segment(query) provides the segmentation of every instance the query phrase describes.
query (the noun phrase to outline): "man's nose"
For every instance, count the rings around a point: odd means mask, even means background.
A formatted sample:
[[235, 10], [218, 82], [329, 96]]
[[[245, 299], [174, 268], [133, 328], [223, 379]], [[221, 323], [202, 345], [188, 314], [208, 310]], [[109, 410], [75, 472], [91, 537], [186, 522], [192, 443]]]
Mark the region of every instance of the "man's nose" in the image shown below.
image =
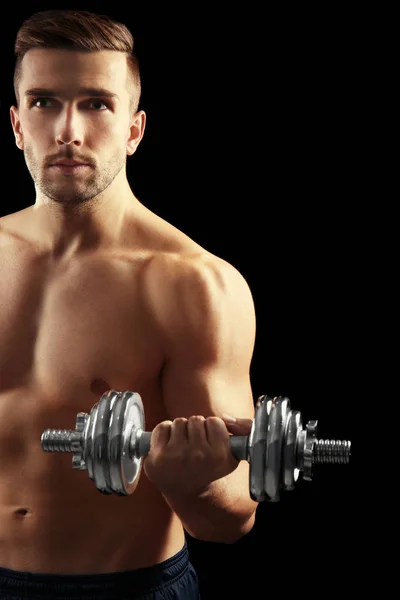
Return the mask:
[[82, 145], [83, 141], [83, 125], [82, 120], [76, 110], [72, 108], [67, 108], [62, 113], [57, 121], [56, 140], [57, 144], [62, 145], [69, 145], [73, 144], [78, 145]]

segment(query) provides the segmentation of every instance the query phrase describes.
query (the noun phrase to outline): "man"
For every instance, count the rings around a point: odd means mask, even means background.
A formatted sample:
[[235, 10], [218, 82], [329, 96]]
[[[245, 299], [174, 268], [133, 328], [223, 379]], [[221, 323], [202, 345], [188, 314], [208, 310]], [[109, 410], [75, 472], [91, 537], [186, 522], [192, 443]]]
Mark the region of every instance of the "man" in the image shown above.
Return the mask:
[[[249, 374], [255, 338], [255, 317], [251, 293], [243, 277], [233, 266], [212, 254], [146, 208], [131, 191], [126, 172], [126, 160], [136, 152], [145, 132], [146, 114], [140, 109], [140, 74], [131, 34], [124, 25], [102, 16], [82, 11], [47, 11], [33, 15], [22, 26], [16, 38], [15, 103], [10, 113], [17, 147], [22, 150], [37, 193], [33, 205], [0, 219], [0, 583], [1, 597], [33, 596], [55, 598], [89, 593], [94, 597], [152, 597], [199, 598], [197, 575], [189, 560], [184, 531], [200, 540], [233, 544], [253, 528], [257, 504], [249, 498], [249, 463], [233, 459], [228, 435], [248, 435], [255, 410]], [[40, 436], [46, 428], [73, 429], [77, 412], [88, 412], [104, 392], [111, 389], [136, 391], [142, 396], [147, 430], [153, 431], [151, 447], [134, 494], [127, 497], [100, 494], [86, 473], [71, 469], [71, 455], [43, 453]]]

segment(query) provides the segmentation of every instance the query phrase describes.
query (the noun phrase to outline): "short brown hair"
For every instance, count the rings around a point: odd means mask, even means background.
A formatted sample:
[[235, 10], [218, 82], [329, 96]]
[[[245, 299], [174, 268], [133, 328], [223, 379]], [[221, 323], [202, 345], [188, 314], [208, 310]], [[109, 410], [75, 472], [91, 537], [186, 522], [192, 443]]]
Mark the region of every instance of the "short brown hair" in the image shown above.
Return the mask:
[[17, 34], [15, 45], [16, 64], [14, 74], [14, 86], [17, 102], [19, 104], [19, 87], [22, 71], [21, 66], [23, 58], [28, 51], [34, 48], [67, 49], [88, 52], [92, 52], [104, 50], [112, 50], [124, 53], [127, 57], [129, 73], [132, 79], [134, 91], [130, 108], [137, 111], [141, 94], [141, 82], [138, 58], [134, 50], [134, 39], [133, 35], [126, 25], [112, 19], [111, 17], [82, 10], [63, 10], [59, 9], [37, 12], [24, 21]]

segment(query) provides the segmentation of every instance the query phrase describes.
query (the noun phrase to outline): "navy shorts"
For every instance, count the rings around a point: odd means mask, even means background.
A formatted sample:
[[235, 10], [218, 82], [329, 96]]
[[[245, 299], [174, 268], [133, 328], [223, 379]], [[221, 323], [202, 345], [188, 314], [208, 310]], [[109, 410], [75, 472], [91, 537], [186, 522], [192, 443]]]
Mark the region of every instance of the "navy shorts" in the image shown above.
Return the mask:
[[182, 550], [168, 560], [150, 567], [117, 573], [93, 575], [70, 575], [38, 574], [11, 570], [0, 567], [0, 600], [143, 600], [200, 600], [199, 581], [195, 570], [190, 560], [186, 541]]

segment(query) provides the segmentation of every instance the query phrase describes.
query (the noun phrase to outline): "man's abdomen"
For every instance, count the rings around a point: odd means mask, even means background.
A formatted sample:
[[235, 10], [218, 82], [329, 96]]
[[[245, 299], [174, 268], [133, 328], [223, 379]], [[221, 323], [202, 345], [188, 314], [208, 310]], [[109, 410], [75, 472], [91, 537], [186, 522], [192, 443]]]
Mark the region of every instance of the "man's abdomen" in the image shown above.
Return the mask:
[[[71, 407], [61, 408], [53, 413], [28, 389], [22, 389], [0, 396], [0, 567], [29, 572], [76, 574], [113, 572], [144, 567], [165, 560], [180, 550], [184, 542], [184, 534], [181, 523], [172, 513], [162, 497], [148, 481], [142, 469], [138, 487], [132, 496], [122, 497], [100, 493], [89, 478], [87, 471], [72, 470], [72, 454], [42, 452], [40, 439], [42, 431], [48, 427], [72, 428], [79, 403], [73, 402]], [[87, 399], [78, 410], [88, 410]]]

